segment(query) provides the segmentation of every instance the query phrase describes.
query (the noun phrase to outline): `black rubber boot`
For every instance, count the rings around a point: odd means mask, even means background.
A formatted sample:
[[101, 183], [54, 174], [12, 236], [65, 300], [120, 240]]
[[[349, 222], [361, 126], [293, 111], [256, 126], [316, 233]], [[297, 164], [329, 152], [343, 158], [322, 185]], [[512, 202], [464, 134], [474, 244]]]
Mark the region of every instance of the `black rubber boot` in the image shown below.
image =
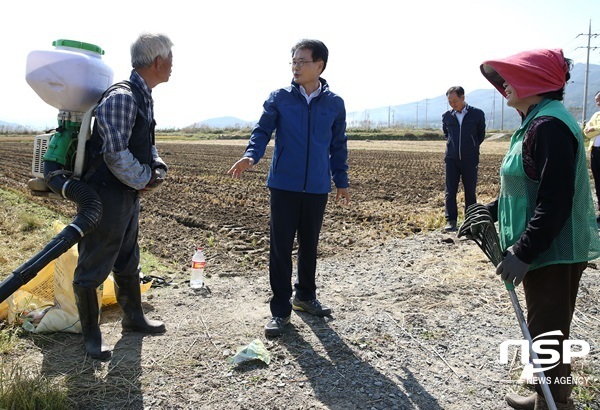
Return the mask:
[[142, 308], [140, 282], [138, 275], [128, 276], [113, 275], [114, 279], [115, 291], [117, 301], [124, 313], [122, 324], [123, 330], [128, 331], [135, 331], [145, 333], [164, 333], [166, 329], [164, 323], [160, 321], [152, 320], [148, 319], [145, 315]]
[[109, 345], [103, 340], [99, 324], [99, 307], [96, 289], [83, 287], [73, 283], [74, 292], [82, 329], [84, 344], [87, 353], [94, 359], [105, 360], [110, 358], [112, 354]]

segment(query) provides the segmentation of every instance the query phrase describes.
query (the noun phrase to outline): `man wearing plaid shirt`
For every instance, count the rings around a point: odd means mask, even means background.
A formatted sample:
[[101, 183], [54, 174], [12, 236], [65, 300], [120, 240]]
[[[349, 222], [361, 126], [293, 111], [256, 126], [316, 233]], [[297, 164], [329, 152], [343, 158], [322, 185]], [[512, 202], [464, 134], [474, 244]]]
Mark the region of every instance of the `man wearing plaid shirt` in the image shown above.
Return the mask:
[[99, 325], [99, 306], [96, 290], [113, 271], [116, 298], [124, 313], [122, 323], [124, 330], [148, 333], [165, 333], [164, 323], [148, 319], [143, 312], [141, 302], [138, 235], [140, 205], [139, 194], [159, 189], [166, 175], [167, 167], [158, 154], [154, 141], [154, 128], [152, 89], [159, 84], [168, 81], [172, 70], [172, 41], [163, 34], [144, 33], [131, 45], [132, 71], [128, 81], [115, 84], [105, 92], [96, 110], [96, 119], [94, 131], [88, 145], [88, 158], [89, 168], [83, 178], [99, 195], [103, 209], [103, 215], [98, 227], [79, 242], [79, 257], [73, 284], [82, 330], [86, 352], [93, 358], [103, 360], [111, 357], [110, 347], [103, 340]]

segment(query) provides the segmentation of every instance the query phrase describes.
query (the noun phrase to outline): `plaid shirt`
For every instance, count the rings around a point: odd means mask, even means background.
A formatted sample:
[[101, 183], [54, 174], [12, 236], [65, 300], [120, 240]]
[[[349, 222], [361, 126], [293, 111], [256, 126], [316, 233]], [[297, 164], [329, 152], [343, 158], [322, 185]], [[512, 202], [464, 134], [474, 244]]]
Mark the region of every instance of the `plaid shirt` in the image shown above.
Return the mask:
[[[99, 133], [103, 141], [101, 152], [104, 156], [105, 162], [112, 173], [123, 183], [135, 189], [143, 189], [149, 181], [152, 173], [149, 166], [141, 164], [131, 153], [128, 148], [132, 130], [138, 113], [138, 107], [135, 97], [131, 91], [124, 88], [116, 88], [103, 99], [96, 110], [96, 119], [99, 129]], [[153, 121], [153, 102], [151, 91], [143, 79], [136, 71], [132, 70], [130, 78], [131, 82], [139, 87], [142, 91], [146, 105], [146, 111], [149, 117], [148, 122]], [[153, 164], [158, 162], [165, 165], [158, 155], [156, 147], [152, 145]]]
[[[103, 139], [103, 145], [101, 153], [113, 152], [118, 152], [127, 149], [131, 132], [134, 126], [138, 108], [136, 100], [132, 92], [124, 88], [117, 88], [108, 94], [98, 107], [96, 111], [96, 118], [98, 122], [100, 134]], [[147, 107], [150, 122], [153, 117], [153, 103], [151, 91], [138, 73], [133, 69], [129, 80], [142, 90]]]

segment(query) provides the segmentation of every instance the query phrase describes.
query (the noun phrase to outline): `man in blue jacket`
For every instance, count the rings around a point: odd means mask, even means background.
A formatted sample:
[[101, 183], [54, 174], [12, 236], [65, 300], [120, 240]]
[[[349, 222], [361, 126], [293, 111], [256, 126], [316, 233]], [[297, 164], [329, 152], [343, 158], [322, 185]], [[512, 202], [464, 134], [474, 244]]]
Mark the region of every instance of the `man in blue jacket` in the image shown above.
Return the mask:
[[[271, 318], [265, 327], [265, 335], [270, 336], [279, 336], [289, 322], [292, 310], [303, 311], [321, 317], [331, 315], [331, 308], [320, 303], [316, 295], [315, 277], [318, 241], [332, 178], [336, 188], [336, 202], [341, 199], [345, 205], [350, 201], [347, 158], [346, 114], [344, 102], [339, 96], [331, 92], [325, 79], [319, 77], [327, 65], [328, 49], [320, 40], [302, 40], [293, 47], [291, 67], [293, 75], [292, 85], [274, 91], [264, 103], [262, 115], [253, 130], [243, 157], [234, 164], [228, 172], [238, 179], [244, 171], [249, 170], [262, 158], [274, 130], [276, 130], [275, 145], [267, 182], [270, 192], [270, 253], [269, 274], [273, 296], [270, 303]], [[298, 276], [294, 286], [296, 292], [292, 301], [292, 252], [296, 233], [298, 241]]]
[[465, 209], [470, 205], [476, 202], [476, 189], [478, 173], [479, 153], [479, 147], [485, 137], [485, 117], [483, 111], [469, 105], [465, 102], [464, 89], [459, 86], [452, 86], [446, 93], [451, 110], [444, 113], [442, 117], [443, 131], [446, 142], [445, 160], [446, 168], [445, 215], [447, 224], [445, 228], [446, 231], [456, 231], [458, 213], [456, 197], [461, 176], [465, 195]]

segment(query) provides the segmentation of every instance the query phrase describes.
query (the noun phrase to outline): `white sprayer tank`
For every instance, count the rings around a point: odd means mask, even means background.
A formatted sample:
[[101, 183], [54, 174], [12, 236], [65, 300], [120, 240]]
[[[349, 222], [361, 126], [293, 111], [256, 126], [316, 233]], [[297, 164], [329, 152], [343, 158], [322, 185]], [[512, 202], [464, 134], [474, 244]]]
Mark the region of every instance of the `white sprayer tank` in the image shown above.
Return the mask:
[[62, 111], [79, 112], [85, 112], [97, 102], [107, 88], [113, 84], [113, 71], [101, 58], [105, 51], [95, 45], [78, 41], [60, 39], [53, 42], [54, 50], [35, 50], [28, 53], [26, 68], [26, 81], [37, 94], [48, 104]]

